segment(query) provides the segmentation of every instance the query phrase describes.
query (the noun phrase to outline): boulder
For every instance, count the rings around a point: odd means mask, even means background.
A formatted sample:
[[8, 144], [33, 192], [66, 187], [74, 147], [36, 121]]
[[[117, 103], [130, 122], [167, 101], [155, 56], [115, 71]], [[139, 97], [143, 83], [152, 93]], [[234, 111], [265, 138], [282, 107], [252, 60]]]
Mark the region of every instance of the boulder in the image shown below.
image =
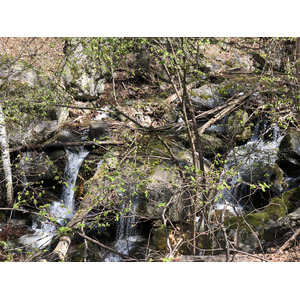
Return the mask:
[[61, 127], [68, 117], [68, 109], [63, 107], [57, 107], [56, 104], [58, 103], [62, 104], [70, 100], [70, 96], [63, 90], [59, 86], [55, 80], [41, 71], [28, 64], [21, 61], [16, 61], [12, 66], [10, 63], [13, 59], [0, 54], [0, 87], [1, 85], [0, 95], [6, 105], [3, 108], [7, 116], [6, 121], [7, 130], [10, 146], [16, 146], [34, 143], [41, 143], [45, 141], [55, 134]]
[[[224, 146], [222, 140], [218, 137], [217, 137], [215, 133], [204, 133], [200, 135], [200, 139], [202, 150], [202, 154], [206, 157], [213, 157], [218, 153], [222, 153]], [[179, 139], [182, 141], [185, 146], [189, 147], [189, 142], [188, 135], [187, 133], [183, 133], [178, 135]]]
[[105, 82], [103, 74], [101, 70], [101, 65], [99, 65], [99, 60], [92, 56], [93, 53], [88, 53], [86, 49], [89, 47], [83, 47], [83, 42], [88, 44], [88, 40], [81, 40], [77, 38], [72, 38], [67, 41], [64, 49], [66, 56], [66, 61], [67, 61], [62, 78], [63, 78], [65, 86], [69, 93], [74, 96], [75, 99], [86, 100], [94, 100], [98, 98], [103, 91]]
[[[54, 178], [59, 174], [63, 175], [67, 160], [66, 153], [64, 150], [56, 150], [54, 151], [24, 152], [20, 153], [20, 158], [16, 170], [19, 175], [24, 178], [25, 182], [36, 183], [48, 181], [48, 183], [51, 182], [55, 185]], [[51, 144], [59, 142], [73, 142], [78, 141], [78, 138], [68, 131], [62, 130], [44, 143], [47, 144]]]
[[278, 149], [277, 151], [278, 144], [276, 140], [272, 141], [263, 141], [263, 140], [259, 142], [255, 141], [250, 141], [246, 144], [235, 148], [228, 154], [227, 161], [228, 161], [226, 165], [228, 169], [236, 166], [236, 161], [238, 164], [237, 169], [239, 173], [240, 178], [249, 183], [257, 184], [261, 183], [265, 183], [270, 184], [273, 179], [277, 179], [276, 176], [280, 173], [276, 174], [277, 167], [275, 163], [277, 159], [278, 153]]
[[8, 138], [10, 147], [21, 145], [32, 144], [40, 144], [46, 141], [54, 135], [58, 131], [59, 127], [58, 120], [53, 120], [47, 121], [37, 120], [24, 125], [8, 123]]
[[239, 87], [236, 83], [227, 81], [220, 84], [207, 84], [200, 87], [196, 88], [191, 91], [191, 100], [194, 105], [196, 110], [208, 110], [224, 104], [228, 98], [232, 97], [236, 92], [240, 91]]
[[247, 112], [242, 110], [239, 110], [229, 115], [226, 125], [226, 129], [228, 133], [232, 136], [236, 137], [237, 142], [243, 142], [251, 139], [252, 135], [251, 127], [247, 126], [246, 128], [246, 124], [247, 122], [249, 117]]
[[288, 176], [295, 177], [299, 177], [300, 175], [300, 167], [299, 169], [300, 163], [300, 132], [296, 130], [289, 130], [288, 132], [281, 142], [279, 148], [280, 152], [279, 156], [279, 160], [278, 164]]
[[109, 129], [106, 122], [102, 121], [97, 121], [99, 122], [91, 122], [89, 125], [89, 139], [93, 141], [94, 140], [100, 140], [107, 139], [110, 135]]
[[171, 204], [168, 207], [166, 214], [172, 222], [176, 222], [181, 221], [191, 214], [190, 196], [183, 192], [181, 188], [183, 183], [178, 173], [173, 170], [162, 165], [159, 165], [154, 171], [152, 175], [148, 177], [148, 181], [143, 188], [140, 194], [140, 202], [137, 210], [136, 211], [141, 217], [152, 219], [162, 219], [162, 214], [166, 204], [171, 200]]
[[297, 229], [300, 225], [300, 208], [298, 208], [298, 209], [282, 218], [273, 223], [269, 224], [265, 229], [264, 232], [264, 237], [267, 242], [272, 242], [288, 233], [289, 231]]

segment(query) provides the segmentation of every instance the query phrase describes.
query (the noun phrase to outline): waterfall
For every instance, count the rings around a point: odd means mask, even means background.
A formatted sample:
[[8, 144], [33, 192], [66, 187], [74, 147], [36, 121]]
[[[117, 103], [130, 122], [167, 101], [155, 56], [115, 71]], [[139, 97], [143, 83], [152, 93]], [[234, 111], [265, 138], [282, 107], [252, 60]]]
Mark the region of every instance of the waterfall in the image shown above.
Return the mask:
[[[64, 173], [65, 183], [62, 192], [60, 201], [57, 201], [51, 204], [48, 211], [48, 215], [53, 218], [55, 218], [60, 225], [64, 226], [67, 220], [73, 217], [75, 212], [74, 203], [74, 198], [75, 186], [78, 173], [81, 165], [83, 161], [89, 152], [83, 147], [79, 147], [79, 152], [73, 152], [66, 149], [67, 157], [67, 162]], [[56, 226], [52, 223], [43, 221], [41, 227], [42, 228], [38, 228], [38, 222], [34, 222], [32, 228], [35, 232], [32, 234], [23, 236], [19, 240], [22, 244], [28, 247], [35, 248], [39, 248], [49, 244], [56, 233]]]
[[[225, 165], [221, 180], [225, 179], [230, 188], [222, 191], [219, 195], [219, 199], [216, 204], [216, 209], [222, 209], [225, 204], [225, 200], [239, 211], [243, 210], [243, 206], [249, 194], [249, 186], [241, 182], [242, 181], [250, 183], [253, 182], [263, 182], [270, 174], [277, 159], [278, 149], [280, 143], [284, 136], [277, 125], [273, 124], [271, 125], [270, 130], [267, 130], [267, 122], [262, 122], [262, 128], [259, 128], [259, 124], [256, 125], [251, 140], [244, 145], [236, 147], [228, 153], [227, 162]], [[227, 179], [225, 175], [231, 168], [235, 168], [236, 173], [235, 175], [231, 175]], [[233, 208], [229, 208], [230, 211], [234, 212]], [[267, 177], [261, 178], [262, 174]]]
[[68, 160], [65, 169], [64, 173], [65, 183], [62, 190], [61, 201], [57, 201], [53, 203], [50, 207], [50, 212], [53, 217], [58, 218], [58, 223], [62, 225], [66, 219], [71, 219], [74, 214], [74, 198], [75, 186], [78, 173], [81, 165], [83, 161], [89, 152], [82, 147], [81, 146], [79, 153], [66, 150]]
[[[144, 239], [137, 233], [136, 224], [136, 217], [135, 213], [138, 205], [137, 201], [132, 202], [131, 204], [129, 213], [125, 213], [126, 209], [126, 202], [123, 202], [117, 226], [116, 239], [114, 246], [115, 250], [125, 255], [128, 255], [130, 251], [134, 249], [139, 241], [141, 241]], [[115, 254], [111, 253], [106, 257], [104, 261], [109, 262], [117, 262], [121, 260], [121, 257]]]

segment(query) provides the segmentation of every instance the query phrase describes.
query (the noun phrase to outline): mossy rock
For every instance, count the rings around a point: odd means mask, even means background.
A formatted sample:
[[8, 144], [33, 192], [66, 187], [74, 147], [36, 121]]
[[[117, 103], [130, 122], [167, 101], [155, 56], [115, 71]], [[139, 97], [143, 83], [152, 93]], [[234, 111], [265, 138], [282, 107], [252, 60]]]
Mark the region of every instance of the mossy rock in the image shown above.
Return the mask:
[[[259, 233], [259, 237], [263, 237], [264, 229], [270, 222], [274, 222], [281, 218], [285, 217], [289, 213], [299, 206], [300, 202], [300, 187], [299, 187], [283, 193], [281, 196], [273, 198], [272, 199], [267, 207], [260, 212], [250, 214], [244, 217], [246, 222], [240, 219], [241, 225], [241, 229], [247, 229], [250, 233], [251, 231], [247, 224], [249, 224], [253, 230]], [[238, 217], [234, 216], [229, 218], [225, 220], [225, 225], [230, 229], [236, 230], [238, 223]]]
[[237, 216], [231, 217], [224, 222], [226, 227], [228, 227], [227, 232], [228, 230], [228, 234], [231, 230], [237, 230], [238, 226], [239, 221], [240, 222], [240, 226], [239, 231], [245, 230], [250, 233], [252, 233], [252, 230], [259, 233], [259, 237], [263, 236], [264, 225], [268, 223], [270, 220], [270, 218], [267, 213], [263, 212], [258, 212], [260, 213], [256, 213], [250, 214], [244, 217], [245, 221], [244, 222], [242, 218], [238, 218]]
[[229, 98], [233, 96], [236, 92], [241, 91], [241, 88], [236, 82], [226, 81], [222, 83], [221, 83], [219, 87], [218, 89], [217, 87], [217, 91], [220, 96], [224, 98]]
[[153, 230], [152, 235], [151, 241], [153, 245], [155, 248], [163, 253], [167, 253], [168, 251], [168, 249], [166, 241], [166, 233], [165, 226], [163, 225]]
[[[218, 137], [217, 137], [215, 133], [204, 133], [200, 135], [200, 141], [203, 155], [207, 157], [213, 157], [218, 153], [222, 153], [224, 149], [223, 140]], [[188, 134], [186, 133], [182, 133], [178, 135], [179, 138], [186, 147], [189, 147], [189, 143]]]
[[300, 159], [300, 132], [296, 130], [290, 129], [286, 135], [283, 139], [279, 147], [281, 151], [287, 154], [287, 156], [297, 159], [297, 158]]
[[201, 144], [204, 157], [205, 156], [212, 157], [216, 155], [214, 154], [221, 153], [223, 152], [224, 146], [222, 140], [219, 138], [214, 134], [207, 134], [203, 133], [205, 134], [201, 134], [200, 138], [201, 140]]
[[246, 125], [248, 118], [249, 117], [247, 112], [240, 109], [234, 113], [230, 115], [226, 125], [227, 129], [227, 131], [236, 136], [237, 143], [238, 142], [244, 142], [251, 139], [252, 135], [251, 127]]

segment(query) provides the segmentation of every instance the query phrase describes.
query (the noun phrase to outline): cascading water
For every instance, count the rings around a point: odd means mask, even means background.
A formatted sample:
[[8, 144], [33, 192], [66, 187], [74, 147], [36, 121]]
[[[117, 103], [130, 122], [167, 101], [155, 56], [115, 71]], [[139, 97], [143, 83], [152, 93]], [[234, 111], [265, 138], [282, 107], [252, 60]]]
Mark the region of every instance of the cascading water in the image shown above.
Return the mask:
[[[225, 179], [230, 188], [221, 192], [219, 201], [215, 205], [216, 209], [223, 209], [225, 204], [225, 200], [238, 211], [242, 210], [249, 194], [249, 185], [244, 184], [242, 181], [249, 183], [254, 182], [264, 182], [272, 174], [274, 165], [277, 159], [278, 149], [280, 143], [284, 136], [277, 125], [271, 124], [271, 130], [267, 131], [267, 123], [264, 121], [262, 130], [259, 130], [259, 125], [256, 126], [253, 133], [252, 139], [244, 145], [235, 147], [228, 155], [223, 174], [222, 179]], [[225, 174], [232, 168], [235, 169], [235, 175], [231, 175], [227, 179]], [[270, 133], [272, 134], [269, 140], [263, 137]], [[234, 213], [234, 210], [229, 205], [228, 209]]]
[[[71, 218], [74, 214], [74, 194], [75, 190], [74, 189], [76, 182], [77, 176], [81, 165], [83, 161], [89, 152], [84, 147], [80, 147], [78, 152], [73, 152], [66, 149], [67, 157], [67, 162], [64, 173], [64, 177], [66, 181], [65, 186], [64, 184], [61, 197], [61, 201], [57, 201], [51, 204], [48, 213], [50, 217], [55, 218], [60, 225], [64, 225], [66, 221]], [[38, 222], [34, 222], [32, 229], [35, 230], [35, 233], [21, 237], [19, 240], [22, 244], [28, 247], [35, 248], [39, 248], [48, 244], [49, 244], [53, 237], [56, 233], [56, 227], [53, 223], [47, 222], [42, 222], [41, 227], [42, 228], [38, 228]]]
[[[114, 245], [114, 249], [119, 252], [125, 255], [128, 255], [130, 251], [136, 247], [137, 243], [143, 240], [141, 236], [137, 234], [136, 223], [136, 218], [135, 214], [138, 204], [135, 200], [131, 205], [129, 214], [125, 214], [126, 205], [125, 201], [122, 205], [122, 211], [121, 211], [117, 227], [116, 241]], [[117, 262], [121, 260], [121, 257], [115, 254], [111, 253], [105, 259], [106, 262]]]

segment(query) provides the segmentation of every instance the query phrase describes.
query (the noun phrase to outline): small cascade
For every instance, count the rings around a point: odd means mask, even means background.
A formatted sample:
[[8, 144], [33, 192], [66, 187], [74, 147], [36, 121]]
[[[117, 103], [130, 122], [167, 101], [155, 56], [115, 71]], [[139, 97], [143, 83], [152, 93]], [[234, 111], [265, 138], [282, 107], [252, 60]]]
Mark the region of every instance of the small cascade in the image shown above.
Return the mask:
[[[88, 155], [89, 151], [80, 146], [79, 152], [73, 152], [66, 149], [67, 157], [67, 162], [64, 173], [64, 177], [66, 181], [62, 191], [61, 201], [57, 201], [51, 204], [49, 208], [49, 216], [56, 219], [59, 224], [63, 226], [70, 218], [72, 218], [75, 212], [74, 203], [74, 198], [75, 186], [78, 173], [81, 165], [86, 156]], [[38, 222], [42, 222], [39, 220], [34, 222], [32, 228], [35, 232], [34, 234], [26, 235], [19, 239], [20, 243], [28, 247], [35, 248], [39, 248], [48, 244], [49, 244], [56, 233], [56, 226], [52, 223], [43, 221], [41, 227], [42, 228], [38, 228]]]
[[[249, 186], [240, 181], [244, 181], [249, 183], [254, 182], [264, 182], [271, 172], [277, 159], [278, 149], [280, 143], [284, 136], [277, 125], [273, 124], [271, 125], [270, 130], [267, 130], [267, 122], [263, 122], [260, 129], [258, 123], [255, 127], [252, 138], [244, 145], [236, 147], [228, 154], [227, 161], [223, 173], [222, 180], [225, 179], [227, 183], [231, 188], [223, 191], [220, 195], [220, 198], [216, 204], [216, 209], [222, 209], [225, 204], [225, 200], [234, 207], [238, 212], [248, 207], [244, 205], [249, 196], [250, 189]], [[236, 175], [230, 175], [230, 178], [226, 178], [226, 172], [235, 167]], [[234, 213], [233, 209], [229, 207], [229, 210]]]
[[108, 118], [109, 116], [109, 108], [110, 107], [106, 106], [100, 111], [97, 111], [97, 114], [94, 119], [95, 120], [99, 121], [105, 118]]
[[[130, 251], [136, 247], [137, 243], [144, 239], [137, 233], [136, 224], [136, 219], [135, 212], [138, 205], [137, 201], [134, 201], [131, 205], [129, 213], [124, 213], [126, 210], [126, 203], [122, 203], [122, 211], [121, 211], [117, 227], [116, 241], [114, 245], [114, 249], [119, 252], [125, 255], [128, 255]], [[115, 254], [111, 253], [106, 257], [104, 261], [109, 262], [117, 262], [121, 260], [121, 257]]]
[[67, 156], [68, 161], [64, 172], [65, 184], [63, 187], [61, 198], [61, 201], [54, 202], [50, 207], [50, 212], [53, 217], [58, 218], [58, 223], [62, 225], [66, 219], [71, 219], [74, 214], [74, 200], [75, 186], [78, 173], [81, 165], [83, 161], [89, 152], [82, 147], [81, 146], [79, 153], [66, 150]]

